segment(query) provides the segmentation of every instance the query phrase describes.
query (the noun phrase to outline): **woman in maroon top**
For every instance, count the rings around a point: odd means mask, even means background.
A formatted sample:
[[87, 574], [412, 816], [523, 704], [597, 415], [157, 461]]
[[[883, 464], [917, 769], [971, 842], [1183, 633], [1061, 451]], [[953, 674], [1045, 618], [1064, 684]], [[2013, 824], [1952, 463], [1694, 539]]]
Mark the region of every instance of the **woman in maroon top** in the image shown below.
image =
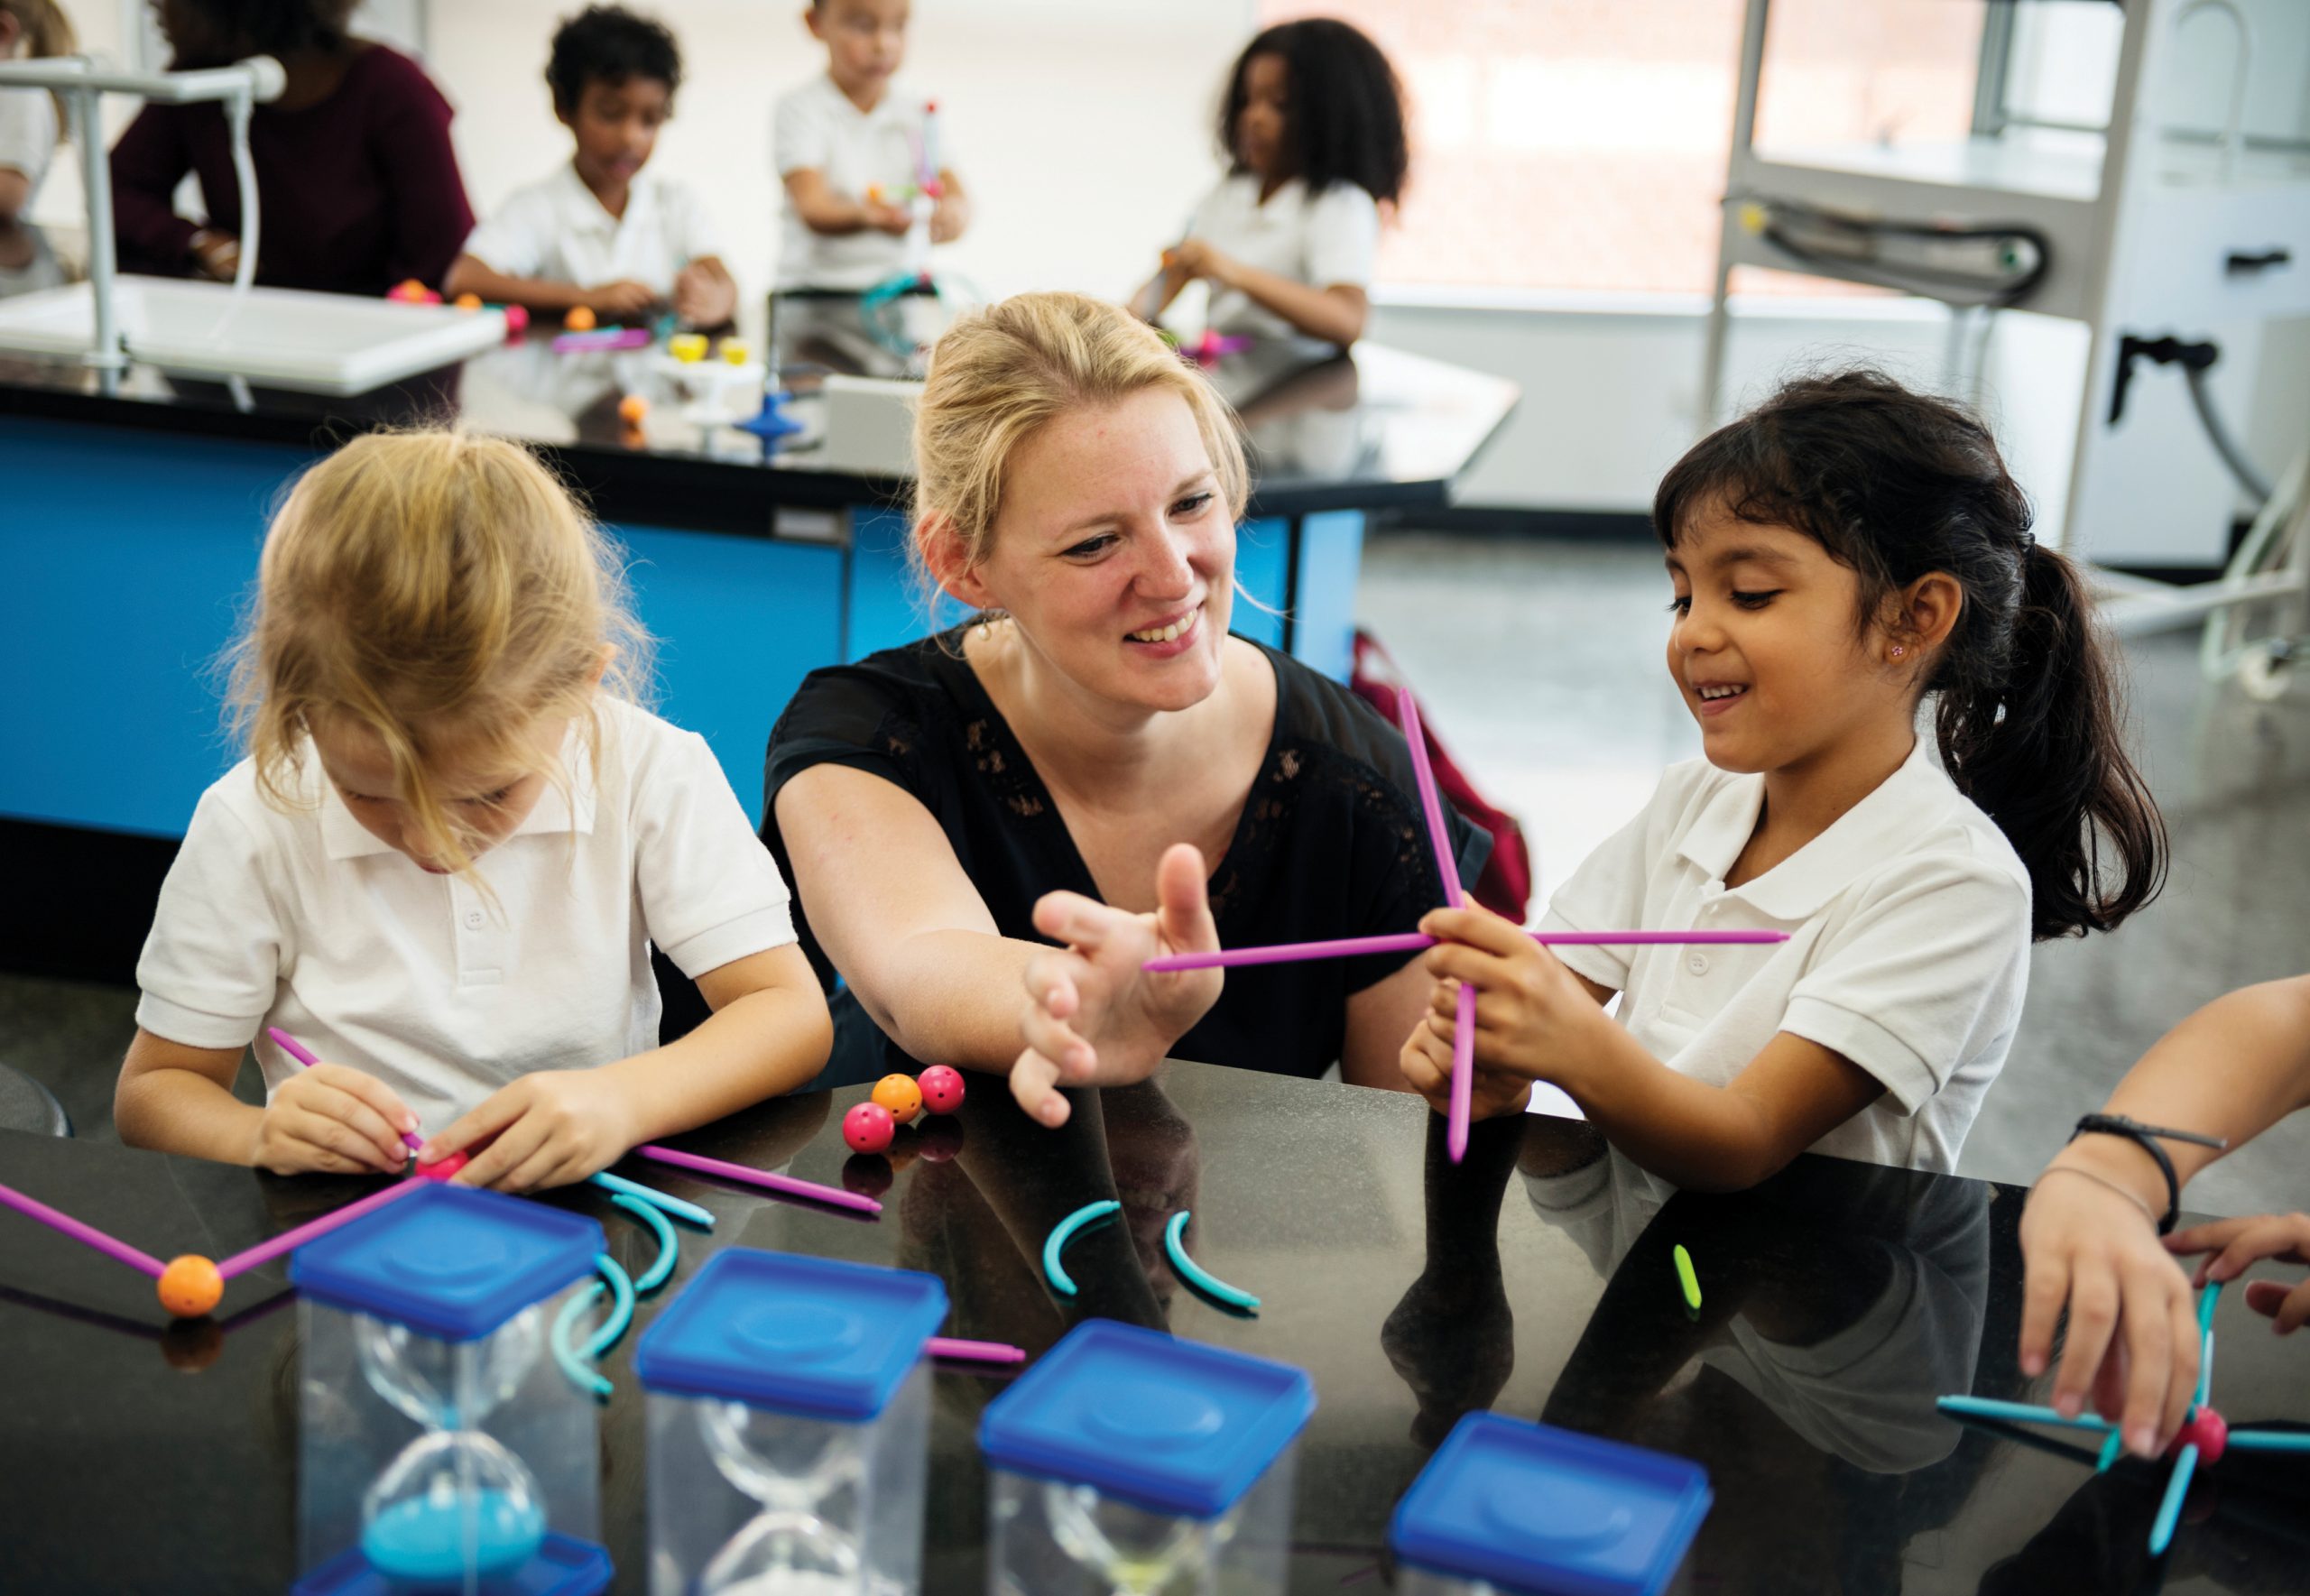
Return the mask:
[[[261, 210], [257, 283], [374, 296], [409, 278], [438, 285], [474, 224], [449, 139], [452, 109], [420, 67], [392, 49], [348, 35], [345, 23], [356, 0], [158, 0], [157, 15], [180, 69], [221, 64], [255, 54], [273, 54], [284, 66], [288, 87], [280, 100], [256, 107], [249, 134]], [[115, 220], [124, 269], [230, 280], [237, 264], [241, 207], [224, 108], [209, 104], [145, 106], [110, 152]], [[187, 171], [198, 175], [207, 216], [203, 223], [177, 217], [171, 198]]]

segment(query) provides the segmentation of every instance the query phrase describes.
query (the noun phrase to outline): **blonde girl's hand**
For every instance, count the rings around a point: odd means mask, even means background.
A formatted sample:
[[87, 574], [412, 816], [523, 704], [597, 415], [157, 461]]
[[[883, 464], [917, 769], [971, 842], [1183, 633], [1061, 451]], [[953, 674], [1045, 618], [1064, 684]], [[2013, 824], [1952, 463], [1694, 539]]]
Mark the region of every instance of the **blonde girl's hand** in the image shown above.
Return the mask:
[[1067, 946], [1035, 955], [1025, 970], [1027, 1006], [1021, 1023], [1024, 1048], [1012, 1068], [1012, 1094], [1028, 1113], [1047, 1126], [1064, 1124], [1070, 1107], [1058, 1087], [1127, 1084], [1151, 1075], [1176, 1042], [1215, 1004], [1222, 989], [1222, 971], [1147, 973], [1143, 962], [1168, 953], [1216, 951], [1219, 938], [1208, 907], [1206, 866], [1198, 849], [1177, 844], [1159, 862], [1157, 912], [1135, 915], [1073, 893], [1049, 893], [1035, 907], [1036, 928]]
[[382, 1080], [349, 1067], [323, 1062], [301, 1070], [272, 1093], [259, 1123], [251, 1162], [280, 1176], [308, 1172], [342, 1174], [401, 1173], [410, 1154], [401, 1132], [417, 1130], [416, 1118]]
[[418, 1154], [419, 1164], [430, 1164], [460, 1151], [472, 1152], [470, 1162], [453, 1177], [453, 1183], [520, 1193], [578, 1182], [617, 1160], [633, 1146], [631, 1109], [614, 1079], [604, 1069], [533, 1072], [506, 1085], [440, 1133], [429, 1139]]
[[1612, 1024], [1584, 985], [1554, 955], [1511, 922], [1481, 908], [1432, 910], [1421, 919], [1418, 929], [1440, 940], [1422, 956], [1426, 967], [1439, 983], [1431, 1002], [1431, 1016], [1454, 1017], [1457, 993], [1446, 984], [1464, 982], [1477, 987], [1475, 1056], [1480, 1064], [1531, 1080], [1548, 1079], [1575, 1091], [1565, 1074], [1593, 1051], [1599, 1027]]
[[[2310, 1263], [2310, 1215], [2296, 1213], [2234, 1219], [2193, 1227], [2165, 1238], [2165, 1246], [2176, 1255], [2215, 1254], [2198, 1265], [2192, 1283], [2201, 1287], [2211, 1281], [2228, 1283], [2258, 1260], [2271, 1259], [2296, 1264]], [[2273, 1319], [2276, 1333], [2287, 1334], [2310, 1322], [2310, 1278], [2290, 1288], [2280, 1281], [2259, 1280], [2248, 1284], [2245, 1297], [2250, 1309]]]
[[[1428, 1012], [1424, 1014], [1400, 1054], [1400, 1066], [1408, 1083], [1439, 1113], [1448, 1113], [1460, 982], [1447, 981], [1438, 983]], [[1523, 1112], [1529, 1100], [1530, 1081], [1511, 1072], [1490, 1067], [1477, 1056], [1471, 1087], [1470, 1119], [1478, 1120]]]
[[2048, 1367], [2056, 1324], [2066, 1307], [2067, 1329], [2049, 1405], [2074, 1417], [2090, 1405], [2119, 1425], [2128, 1450], [2143, 1458], [2159, 1455], [2182, 1424], [2197, 1381], [2201, 1345], [2188, 1279], [2162, 1245], [2148, 1213], [2135, 1198], [2080, 1162], [2056, 1159], [2029, 1195], [2019, 1228], [2025, 1260], [2024, 1315], [2019, 1341], [2020, 1369], [2033, 1379]]

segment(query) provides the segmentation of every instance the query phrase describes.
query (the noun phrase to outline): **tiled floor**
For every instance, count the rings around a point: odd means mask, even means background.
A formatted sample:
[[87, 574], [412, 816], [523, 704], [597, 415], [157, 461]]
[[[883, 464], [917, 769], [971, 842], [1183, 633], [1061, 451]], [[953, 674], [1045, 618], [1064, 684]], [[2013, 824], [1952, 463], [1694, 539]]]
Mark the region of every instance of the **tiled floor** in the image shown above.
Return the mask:
[[[1961, 1167], [1967, 1174], [2026, 1181], [2148, 1042], [2197, 1005], [2234, 986], [2310, 969], [2310, 686], [2275, 706], [2203, 685], [2195, 673], [2194, 634], [2175, 633], [2130, 647], [2145, 765], [2174, 833], [2176, 869], [2165, 898], [2114, 936], [2039, 946], [2020, 1040], [1973, 1130]], [[1667, 680], [1661, 656], [1668, 588], [1651, 545], [1468, 539], [1399, 532], [1376, 540], [1366, 555], [1362, 609], [1422, 694], [1436, 728], [1486, 791], [1525, 819], [1547, 888], [1645, 801], [1663, 764], [1695, 754], [1697, 737]], [[0, 1057], [51, 1084], [84, 1135], [108, 1136], [111, 1077], [133, 1023], [133, 992], [0, 976]], [[2310, 1199], [2310, 1115], [2302, 1115], [2207, 1172], [2191, 1190], [2193, 1206], [2218, 1213], [2298, 1207]]]

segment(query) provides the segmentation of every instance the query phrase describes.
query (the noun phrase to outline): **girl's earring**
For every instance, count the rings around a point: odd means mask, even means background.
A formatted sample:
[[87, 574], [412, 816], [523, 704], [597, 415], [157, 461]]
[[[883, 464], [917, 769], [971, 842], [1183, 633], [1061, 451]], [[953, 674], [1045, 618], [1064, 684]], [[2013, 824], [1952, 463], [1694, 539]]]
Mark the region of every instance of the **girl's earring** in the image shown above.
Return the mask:
[[1891, 659], [1899, 660], [1905, 656], [1906, 650], [1905, 645], [1894, 644], [1890, 650]]

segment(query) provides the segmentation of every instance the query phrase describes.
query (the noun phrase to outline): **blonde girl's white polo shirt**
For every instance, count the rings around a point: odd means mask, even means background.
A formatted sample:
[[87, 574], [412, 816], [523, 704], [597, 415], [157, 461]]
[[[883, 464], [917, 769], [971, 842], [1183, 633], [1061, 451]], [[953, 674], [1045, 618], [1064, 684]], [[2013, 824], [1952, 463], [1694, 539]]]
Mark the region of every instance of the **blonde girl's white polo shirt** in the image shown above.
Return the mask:
[[568, 792], [551, 785], [522, 825], [477, 862], [496, 902], [461, 877], [432, 875], [363, 828], [308, 757], [301, 776], [307, 806], [286, 813], [264, 802], [245, 760], [204, 794], [163, 889], [139, 966], [140, 1027], [191, 1047], [236, 1049], [254, 1041], [269, 1094], [300, 1068], [261, 1033], [278, 1026], [324, 1058], [382, 1078], [433, 1132], [528, 1071], [596, 1066], [655, 1047], [661, 1005], [649, 955], [653, 943], [690, 976], [794, 940], [788, 891], [705, 742], [625, 703], [601, 697], [599, 779], [575, 731], [564, 752]]
[[1841, 1055], [1883, 1084], [1884, 1094], [1810, 1150], [1898, 1167], [1947, 1173], [2012, 1042], [2026, 990], [2030, 943], [2030, 890], [2026, 869], [1993, 821], [1955, 789], [1921, 738], [1908, 760], [1872, 792], [1790, 858], [1736, 889], [1723, 883], [1762, 812], [1763, 777], [1724, 773], [1700, 759], [1670, 768], [1647, 807], [1587, 859], [1554, 897], [1541, 925], [1548, 929], [1771, 928], [1791, 934], [1782, 945], [1557, 948], [1568, 968], [1622, 994], [1618, 1019], [1650, 1053], [1681, 1073], [1715, 1085], [1728, 1084], [1779, 1031], [1804, 1037]]
[[707, 208], [692, 189], [644, 171], [633, 176], [623, 216], [613, 217], [567, 162], [546, 179], [515, 192], [467, 239], [462, 251], [501, 274], [589, 288], [622, 281], [639, 281], [669, 297], [679, 272], [694, 261], [721, 254], [721, 243]]

